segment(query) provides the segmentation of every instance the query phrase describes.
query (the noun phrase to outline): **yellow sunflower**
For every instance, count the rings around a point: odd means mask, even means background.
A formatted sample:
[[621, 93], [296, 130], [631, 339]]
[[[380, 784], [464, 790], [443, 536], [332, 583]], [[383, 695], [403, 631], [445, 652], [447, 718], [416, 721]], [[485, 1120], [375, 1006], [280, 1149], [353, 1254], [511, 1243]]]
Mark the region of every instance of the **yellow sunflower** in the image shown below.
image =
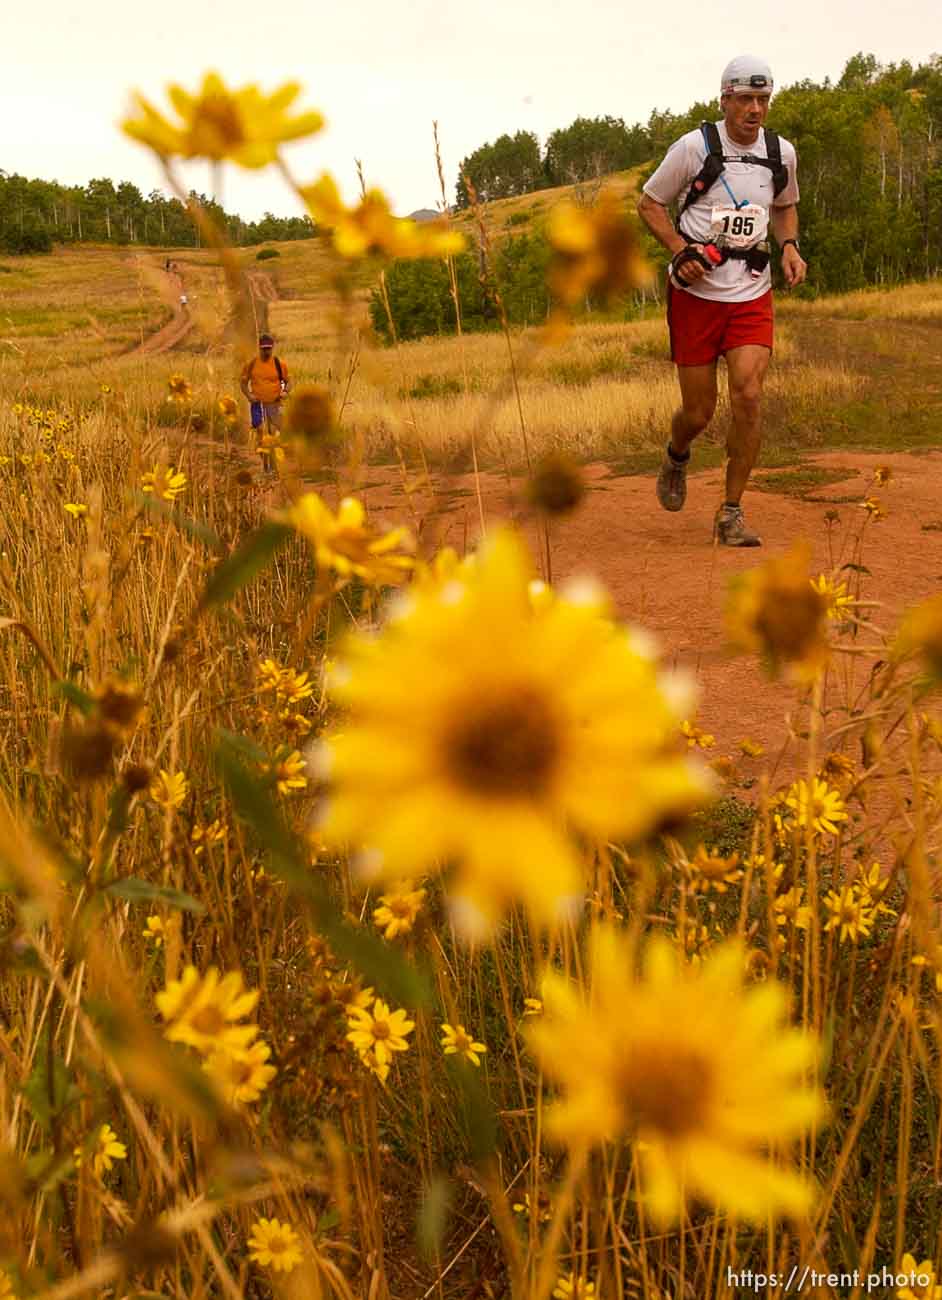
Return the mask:
[[186, 967], [180, 980], [172, 980], [155, 998], [158, 1011], [166, 1022], [165, 1037], [172, 1042], [186, 1043], [203, 1052], [222, 1050], [233, 1052], [244, 1050], [257, 1034], [257, 1025], [236, 1025], [255, 1008], [259, 997], [259, 990], [245, 990], [240, 972], [230, 972], [220, 979], [218, 969], [212, 966], [203, 977], [193, 965]]
[[263, 766], [263, 770], [271, 774], [275, 782], [278, 793], [289, 796], [293, 791], [305, 789], [308, 783], [307, 778], [304, 774], [306, 766], [306, 761], [297, 749]]
[[410, 933], [422, 908], [427, 891], [421, 888], [416, 889], [411, 880], [405, 880], [396, 883], [393, 889], [380, 896], [380, 905], [373, 910], [373, 923], [383, 931], [384, 938], [391, 940], [402, 934]]
[[855, 885], [843, 886], [839, 891], [829, 890], [822, 901], [828, 916], [823, 928], [827, 931], [836, 931], [841, 942], [849, 941], [856, 943], [859, 938], [869, 937], [875, 918], [875, 913], [866, 896], [860, 892]]
[[253, 84], [230, 90], [217, 73], [208, 73], [195, 96], [174, 83], [168, 87], [167, 94], [179, 120], [176, 124], [164, 117], [138, 92], [134, 97], [139, 116], [126, 118], [121, 125], [126, 134], [151, 148], [161, 157], [206, 158], [218, 161], [228, 159], [246, 168], [257, 169], [275, 161], [281, 143], [312, 135], [321, 130], [325, 122], [320, 113], [311, 110], [292, 117], [287, 112], [301, 91], [298, 83], [288, 82], [267, 96]]
[[571, 1271], [566, 1275], [559, 1277], [552, 1293], [552, 1300], [596, 1300], [596, 1291], [594, 1282], [580, 1278]]
[[185, 474], [175, 470], [174, 466], [166, 467], [155, 466], [154, 470], [146, 472], [141, 476], [141, 491], [145, 494], [151, 494], [163, 500], [174, 502], [182, 493], [186, 489], [187, 479]]
[[345, 581], [354, 575], [374, 586], [396, 585], [405, 581], [414, 565], [412, 555], [404, 553], [412, 549], [412, 540], [407, 529], [399, 527], [383, 534], [374, 531], [367, 523], [365, 510], [361, 502], [349, 496], [341, 500], [336, 516], [316, 493], [306, 493], [285, 513], [285, 520], [311, 543], [319, 566], [335, 572]]
[[897, 1273], [897, 1282], [906, 1279], [896, 1291], [897, 1300], [942, 1300], [942, 1285], [937, 1283], [934, 1266], [930, 1258], [918, 1263], [913, 1255], [907, 1252], [903, 1257]]
[[838, 834], [838, 824], [848, 818], [840, 792], [828, 786], [825, 781], [815, 777], [811, 786], [802, 778], [789, 788], [785, 798], [785, 806], [791, 811], [793, 819], [801, 826], [811, 825], [818, 834], [834, 835]]
[[681, 732], [686, 737], [688, 750], [698, 748], [703, 750], [712, 749], [715, 745], [715, 736], [705, 732], [694, 723], [686, 719], [681, 724]]
[[842, 620], [848, 612], [854, 608], [857, 602], [847, 591], [846, 583], [822, 574], [816, 579], [810, 579], [813, 589], [827, 601], [827, 617], [832, 620]]
[[[347, 1011], [348, 1032], [346, 1038], [368, 1066], [374, 1063], [387, 1073], [394, 1053], [408, 1050], [407, 1037], [415, 1027], [415, 1023], [407, 1018], [407, 1013], [401, 1009], [392, 1012], [387, 1004], [380, 998], [375, 998], [371, 1009], [351, 1005]], [[380, 1077], [385, 1079], [385, 1074], [381, 1072]]]
[[174, 809], [180, 807], [186, 799], [189, 793], [189, 785], [185, 773], [177, 771], [172, 773], [162, 768], [152, 781], [149, 790], [151, 799], [163, 809]]
[[642, 1190], [657, 1221], [674, 1221], [688, 1196], [695, 1196], [734, 1216], [762, 1223], [769, 1215], [806, 1213], [812, 1191], [783, 1161], [770, 1158], [768, 1147], [782, 1147], [823, 1116], [823, 1099], [807, 1080], [818, 1051], [809, 1036], [786, 1025], [787, 991], [772, 980], [746, 988], [742, 945], [727, 942], [696, 967], [681, 964], [669, 944], [658, 938], [647, 947], [642, 977], [633, 974], [634, 953], [618, 932], [604, 927], [595, 933], [590, 956], [591, 992], [585, 1000], [558, 974], [546, 978], [546, 1015], [524, 1029], [543, 1071], [563, 1094], [547, 1120], [553, 1135], [577, 1149], [626, 1138], [637, 1141]]
[[348, 708], [342, 732], [333, 734], [320, 752], [320, 768], [330, 788], [323, 831], [328, 842], [357, 842], [365, 848], [364, 864], [390, 880], [451, 860], [459, 867], [451, 891], [461, 924], [486, 932], [512, 902], [523, 899], [539, 922], [556, 922], [583, 892], [581, 856], [570, 836], [573, 829], [597, 838], [637, 837], [703, 801], [711, 785], [700, 766], [674, 752], [684, 700], [681, 686], [661, 677], [639, 639], [600, 616], [599, 606], [560, 598], [534, 611], [527, 591], [531, 575], [523, 545], [506, 531], [486, 543], [473, 570], [440, 586], [412, 588], [379, 637], [354, 636], [333, 682], [334, 695]]
[[268, 1064], [272, 1049], [260, 1039], [247, 1048], [230, 1051], [219, 1050], [211, 1053], [204, 1064], [204, 1068], [229, 1104], [234, 1106], [258, 1101], [262, 1093], [277, 1073], [276, 1067]]
[[142, 932], [143, 937], [154, 942], [155, 947], [161, 947], [163, 943], [166, 932], [166, 927], [162, 918], [158, 915], [151, 915], [146, 918], [145, 928]]
[[348, 209], [344, 204], [335, 181], [327, 172], [315, 182], [299, 191], [315, 224], [331, 231], [334, 248], [344, 258], [357, 259], [375, 254], [395, 258], [442, 258], [461, 252], [465, 246], [464, 237], [458, 232], [450, 230], [444, 221], [432, 221], [419, 225], [414, 220], [395, 218], [385, 195], [377, 189], [371, 189], [362, 197], [356, 208]]
[[547, 282], [555, 298], [566, 307], [573, 307], [589, 295], [598, 296], [604, 301], [650, 282], [650, 270], [642, 254], [637, 222], [628, 216], [623, 200], [609, 190], [591, 208], [564, 200], [552, 208], [547, 225], [547, 238], [552, 250], [552, 257], [547, 273]]
[[811, 907], [802, 904], [803, 891], [796, 886], [776, 896], [773, 901], [773, 906], [776, 925], [781, 928], [790, 925], [797, 929], [807, 929], [811, 919]]
[[248, 1240], [251, 1260], [263, 1266], [272, 1268], [276, 1272], [289, 1273], [302, 1262], [303, 1256], [298, 1235], [287, 1223], [282, 1223], [276, 1218], [270, 1219], [260, 1218], [253, 1224], [251, 1234]]
[[705, 845], [699, 844], [694, 856], [686, 865], [688, 877], [692, 891], [703, 893], [714, 891], [725, 894], [729, 885], [736, 884], [742, 880], [744, 873], [743, 869], [739, 864], [739, 855], [735, 853], [727, 857], [707, 849]]
[[480, 1065], [480, 1054], [487, 1052], [485, 1044], [473, 1040], [472, 1036], [468, 1033], [463, 1025], [453, 1025], [443, 1022], [441, 1045], [445, 1055], [458, 1055], [476, 1067]]
[[75, 1148], [73, 1153], [77, 1168], [82, 1166], [86, 1156], [90, 1154], [92, 1169], [96, 1177], [100, 1178], [103, 1173], [111, 1170], [114, 1161], [127, 1159], [127, 1146], [117, 1139], [117, 1135], [110, 1125], [104, 1124], [99, 1128], [90, 1153], [80, 1146]]

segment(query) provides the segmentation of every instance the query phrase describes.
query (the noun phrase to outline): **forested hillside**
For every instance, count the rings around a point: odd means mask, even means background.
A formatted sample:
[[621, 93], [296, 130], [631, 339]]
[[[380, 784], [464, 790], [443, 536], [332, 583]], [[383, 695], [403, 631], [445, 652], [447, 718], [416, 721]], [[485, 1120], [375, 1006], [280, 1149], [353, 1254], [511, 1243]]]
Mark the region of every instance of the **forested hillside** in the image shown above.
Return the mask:
[[[124, 181], [116, 185], [109, 179], [92, 179], [85, 185], [65, 186], [56, 182], [0, 173], [0, 252], [21, 253], [49, 251], [54, 242], [136, 243], [178, 247], [198, 246], [199, 235], [182, 202], [155, 190], [145, 197], [137, 186]], [[281, 218], [267, 212], [260, 221], [248, 222], [226, 212], [212, 200], [201, 194], [195, 196], [235, 244], [250, 245], [273, 239], [286, 240], [311, 237], [315, 230], [308, 216]]]

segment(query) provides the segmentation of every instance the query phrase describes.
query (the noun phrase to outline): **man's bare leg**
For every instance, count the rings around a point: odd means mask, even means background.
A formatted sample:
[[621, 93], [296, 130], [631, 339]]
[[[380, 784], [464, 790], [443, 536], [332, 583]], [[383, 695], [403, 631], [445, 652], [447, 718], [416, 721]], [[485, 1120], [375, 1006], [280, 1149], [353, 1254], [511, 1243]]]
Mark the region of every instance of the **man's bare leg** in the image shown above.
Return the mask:
[[716, 361], [706, 365], [677, 367], [683, 405], [673, 416], [669, 446], [659, 471], [656, 484], [657, 499], [663, 508], [669, 511], [680, 511], [685, 504], [687, 487], [687, 467], [690, 457], [690, 445], [709, 423], [714, 413], [717, 398]]
[[760, 421], [762, 389], [771, 354], [769, 349], [760, 345], [747, 345], [727, 351], [726, 357], [732, 425], [727, 447], [726, 502], [739, 503], [759, 454], [761, 439]]
[[683, 405], [672, 417], [670, 447], [678, 458], [684, 457], [694, 440], [709, 424], [715, 411], [717, 395], [716, 361], [700, 366], [678, 366], [677, 371]]

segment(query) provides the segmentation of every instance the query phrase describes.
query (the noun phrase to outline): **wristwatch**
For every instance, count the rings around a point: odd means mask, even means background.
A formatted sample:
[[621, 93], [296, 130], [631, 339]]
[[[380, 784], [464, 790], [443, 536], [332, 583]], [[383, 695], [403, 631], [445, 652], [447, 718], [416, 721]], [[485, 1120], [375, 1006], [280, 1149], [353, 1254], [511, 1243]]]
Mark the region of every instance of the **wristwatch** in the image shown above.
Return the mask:
[[780, 250], [782, 253], [789, 244], [794, 245], [796, 252], [801, 253], [800, 244], [798, 238], [787, 238], [780, 244]]

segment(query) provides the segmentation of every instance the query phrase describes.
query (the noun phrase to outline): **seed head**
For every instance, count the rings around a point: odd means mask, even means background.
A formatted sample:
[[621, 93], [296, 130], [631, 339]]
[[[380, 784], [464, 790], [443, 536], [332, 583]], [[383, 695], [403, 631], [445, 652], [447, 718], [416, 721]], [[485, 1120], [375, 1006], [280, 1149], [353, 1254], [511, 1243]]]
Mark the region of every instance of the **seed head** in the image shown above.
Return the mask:
[[528, 486], [529, 499], [535, 507], [550, 515], [563, 515], [575, 509], [581, 501], [585, 493], [585, 486], [579, 468], [571, 458], [564, 453], [553, 451], [542, 457], [535, 467]]

